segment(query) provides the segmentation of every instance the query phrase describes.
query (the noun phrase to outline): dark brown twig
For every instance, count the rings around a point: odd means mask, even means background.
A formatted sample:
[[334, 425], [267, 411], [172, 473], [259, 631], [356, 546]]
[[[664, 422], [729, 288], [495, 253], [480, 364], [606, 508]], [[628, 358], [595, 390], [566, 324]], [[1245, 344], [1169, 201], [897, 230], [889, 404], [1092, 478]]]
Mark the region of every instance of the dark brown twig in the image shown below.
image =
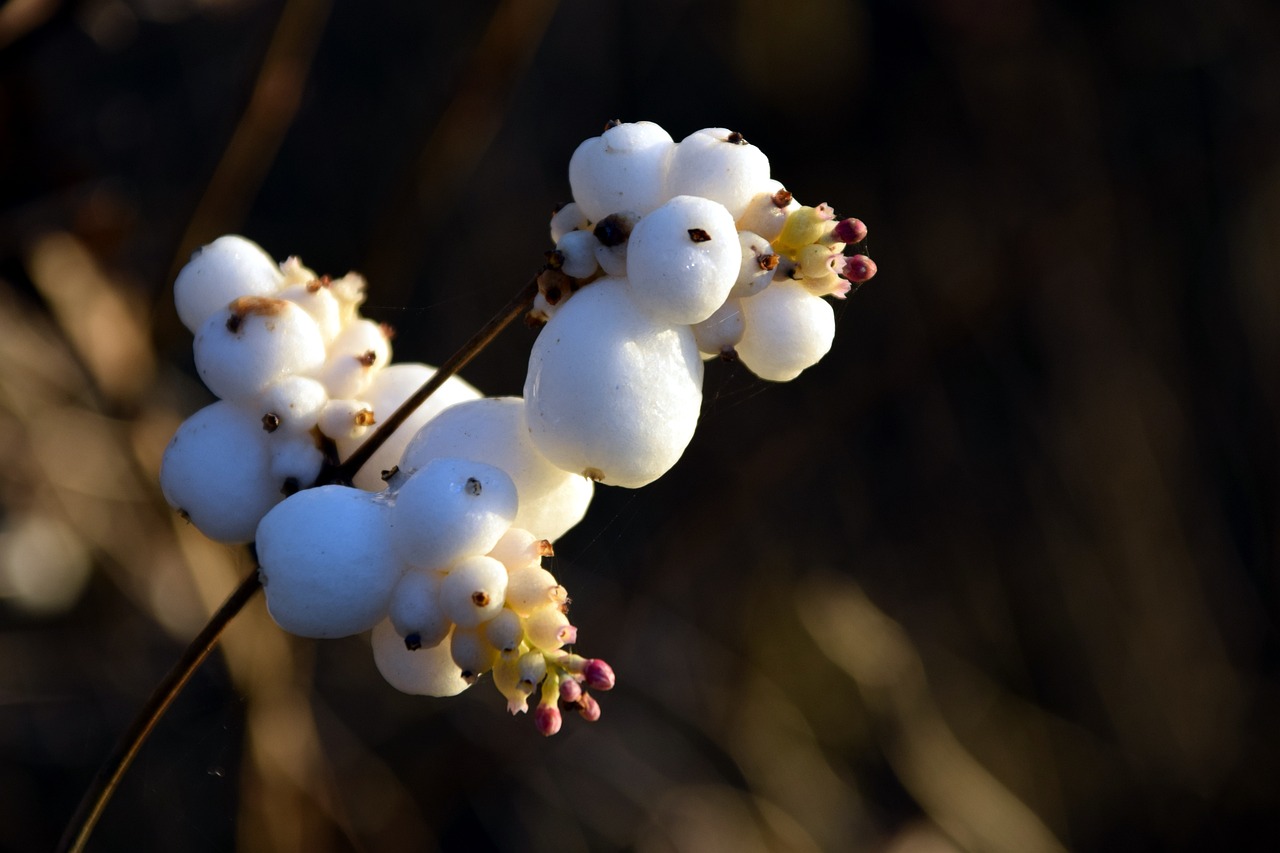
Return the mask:
[[379, 447], [403, 424], [405, 420], [451, 377], [457, 373], [491, 342], [503, 329], [530, 307], [538, 291], [538, 286], [536, 277], [526, 285], [455, 353], [439, 367], [429, 380], [425, 383], [392, 414], [380, 423], [374, 433], [356, 449], [351, 456], [327, 474], [321, 474], [320, 482], [350, 484], [355, 475], [369, 460]]
[[212, 650], [230, 622], [261, 587], [256, 564], [184, 651], [178, 661], [159, 684], [95, 777], [66, 828], [57, 848], [59, 852], [76, 853], [83, 850], [93, 829], [124, 774], [151, 732], [194, 673]]

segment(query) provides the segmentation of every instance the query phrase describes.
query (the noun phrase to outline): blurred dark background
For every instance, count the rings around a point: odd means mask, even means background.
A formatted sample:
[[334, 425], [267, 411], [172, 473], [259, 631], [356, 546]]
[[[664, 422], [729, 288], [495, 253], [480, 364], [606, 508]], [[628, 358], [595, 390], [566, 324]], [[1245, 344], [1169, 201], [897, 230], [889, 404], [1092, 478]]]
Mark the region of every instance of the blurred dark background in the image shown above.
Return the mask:
[[[154, 485], [160, 452], [181, 419], [208, 401], [172, 307], [171, 278], [193, 247], [233, 231], [333, 275], [360, 269], [372, 281], [365, 313], [397, 327], [396, 357], [439, 363], [539, 267], [552, 204], [568, 199], [567, 160], [609, 118], [656, 120], [678, 138], [707, 125], [742, 130], [800, 199], [865, 219], [880, 275], [842, 305], [834, 351], [793, 383], [773, 386], [727, 364], [709, 366], [701, 431], [677, 469], [639, 493], [600, 488], [588, 518], [557, 545], [556, 571], [572, 593], [584, 652], [611, 660], [621, 677], [597, 725], [574, 719], [545, 741], [485, 683], [449, 701], [401, 696], [379, 678], [363, 638], [317, 643], [284, 637], [257, 603], [240, 617], [143, 749], [90, 843], [93, 850], [293, 850], [537, 849], [949, 851], [1273, 849], [1280, 830], [1277, 555], [1277, 416], [1280, 351], [1280, 10], [1266, 2], [959, 0], [325, 2], [321, 0], [8, 0], [0, 17], [0, 849], [50, 849], [101, 760], [183, 646], [251, 564], [244, 553], [208, 543], [165, 508]], [[490, 394], [519, 393], [532, 332], [511, 329], [465, 373]]]

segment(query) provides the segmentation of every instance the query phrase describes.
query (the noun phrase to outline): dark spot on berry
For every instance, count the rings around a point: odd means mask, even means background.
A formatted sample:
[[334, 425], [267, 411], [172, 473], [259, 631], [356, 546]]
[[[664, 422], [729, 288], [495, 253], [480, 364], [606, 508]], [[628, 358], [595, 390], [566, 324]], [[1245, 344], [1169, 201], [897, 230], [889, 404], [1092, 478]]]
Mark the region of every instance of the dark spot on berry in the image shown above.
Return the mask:
[[607, 121], [605, 125], [604, 130], [608, 130], [621, 125], [623, 122], [619, 119], [612, 119]]
[[381, 471], [380, 477], [384, 482], [389, 480], [399, 472], [399, 467], [394, 465], [391, 469]]
[[406, 649], [410, 651], [414, 651], [419, 650], [422, 646], [420, 633], [414, 632], [404, 636], [404, 641]]
[[779, 261], [779, 256], [774, 253], [769, 253], [757, 256], [757, 263], [760, 269], [766, 271], [771, 271], [777, 268]]
[[720, 360], [724, 362], [733, 364], [739, 362], [739, 356], [735, 348], [729, 347], [722, 350], [719, 355]]
[[227, 318], [226, 325], [227, 330], [233, 334], [238, 334], [244, 319], [243, 315], [233, 313]]
[[793, 198], [792, 194], [783, 188], [774, 193], [771, 199], [774, 205], [779, 208], [785, 208], [790, 204]]
[[297, 493], [301, 489], [301, 485], [298, 479], [294, 477], [289, 477], [284, 480], [280, 492], [287, 497]]
[[709, 241], [712, 239], [710, 235], [706, 230], [698, 228], [688, 229], [688, 233], [691, 240], [696, 243], [700, 243]]
[[477, 478], [468, 478], [464, 487], [468, 495], [475, 496], [479, 496], [482, 491], [482, 484]]
[[593, 234], [600, 243], [606, 247], [614, 247], [626, 242], [631, 230], [631, 222], [615, 213], [607, 216], [598, 222], [593, 230]]
[[487, 592], [479, 590], [472, 593], [471, 598], [472, 603], [477, 607], [482, 608], [488, 606], [491, 599]]
[[582, 475], [596, 482], [600, 482], [604, 481], [605, 477], [604, 473], [599, 468], [589, 467], [582, 472]]
[[551, 250], [544, 254], [547, 269], [554, 270], [560, 270], [563, 266], [565, 258], [563, 252], [556, 250]]
[[375, 415], [372, 409], [364, 408], [355, 413], [354, 422], [356, 426], [373, 426], [376, 422]]
[[261, 420], [263, 429], [269, 433], [272, 433], [278, 429], [281, 423], [280, 417], [273, 413], [268, 413], [263, 415]]
[[739, 132], [734, 131], [730, 133], [726, 140], [729, 144], [743, 145], [747, 144], [747, 141], [743, 135]]
[[373, 366], [377, 359], [377, 352], [371, 349], [355, 357], [358, 362], [364, 367], [368, 368]]
[[306, 288], [307, 292], [311, 293], [315, 293], [324, 288], [330, 287], [331, 283], [331, 277], [324, 275], [307, 283]]

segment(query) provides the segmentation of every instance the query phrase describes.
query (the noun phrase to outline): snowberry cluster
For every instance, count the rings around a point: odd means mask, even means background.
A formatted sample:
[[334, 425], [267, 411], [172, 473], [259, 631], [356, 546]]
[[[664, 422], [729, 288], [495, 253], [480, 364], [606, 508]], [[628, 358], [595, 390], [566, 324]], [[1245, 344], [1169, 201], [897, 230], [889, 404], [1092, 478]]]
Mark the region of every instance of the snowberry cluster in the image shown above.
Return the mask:
[[[335, 280], [318, 276], [293, 257], [278, 265], [259, 246], [239, 236], [224, 236], [198, 251], [177, 276], [174, 295], [178, 316], [193, 334], [197, 373], [220, 400], [184, 422], [166, 450], [160, 478], [164, 496], [210, 538], [229, 543], [250, 542], [264, 513], [285, 497], [314, 483], [324, 463], [325, 438], [345, 458], [361, 443], [380, 417], [388, 415], [435, 371], [423, 364], [390, 365], [390, 330], [358, 315], [366, 282], [354, 273]], [[380, 470], [393, 466], [418, 427], [452, 403], [480, 398], [478, 390], [454, 377], [416, 413], [410, 424], [382, 446], [355, 481], [364, 489], [381, 489]]]
[[182, 424], [162, 459], [161, 486], [168, 501], [208, 536], [226, 542], [255, 541], [269, 612], [285, 630], [307, 637], [340, 637], [371, 630], [375, 662], [388, 682], [407, 693], [454, 695], [489, 671], [512, 713], [524, 712], [536, 691], [535, 723], [545, 735], [559, 730], [562, 706], [594, 721], [600, 707], [585, 689], [609, 690], [615, 679], [607, 663], [570, 653], [577, 632], [567, 617], [568, 593], [542, 565], [556, 540], [584, 516], [596, 482], [638, 488], [674, 466], [691, 438], [699, 415], [704, 358], [737, 358], [763, 379], [788, 380], [821, 358], [831, 346], [835, 323], [826, 295], [839, 297], [876, 273], [871, 259], [844, 251], [867, 236], [861, 221], [836, 219], [829, 206], [802, 207], [770, 175], [766, 156], [739, 135], [719, 128], [699, 131], [678, 144], [656, 124], [612, 124], [577, 148], [569, 167], [574, 200], [551, 218], [553, 242], [529, 319], [545, 325], [533, 347], [523, 397], [488, 398], [453, 376], [360, 468], [351, 485], [316, 481], [355, 451], [367, 435], [435, 372], [428, 365], [390, 365], [389, 332], [359, 315], [365, 282], [358, 276], [318, 277], [293, 257], [278, 265], [256, 245], [238, 236], [222, 237], [196, 254], [174, 284], [178, 314], [195, 336], [195, 366], [219, 399]]
[[864, 241], [867, 228], [857, 219], [837, 220], [830, 206], [803, 207], [770, 174], [768, 158], [739, 134], [722, 128], [702, 129], [678, 143], [656, 123], [611, 123], [601, 136], [582, 142], [570, 160], [569, 174], [574, 200], [552, 216], [551, 236], [555, 244], [535, 307], [536, 318], [548, 321], [534, 346], [524, 393], [536, 448], [555, 464], [607, 484], [636, 487], [652, 482], [674, 465], [692, 437], [700, 411], [703, 357], [736, 358], [764, 380], [787, 381], [818, 361], [831, 347], [835, 327], [833, 310], [822, 296], [844, 297], [852, 286], [874, 276], [875, 264], [863, 254], [844, 255], [847, 246]]

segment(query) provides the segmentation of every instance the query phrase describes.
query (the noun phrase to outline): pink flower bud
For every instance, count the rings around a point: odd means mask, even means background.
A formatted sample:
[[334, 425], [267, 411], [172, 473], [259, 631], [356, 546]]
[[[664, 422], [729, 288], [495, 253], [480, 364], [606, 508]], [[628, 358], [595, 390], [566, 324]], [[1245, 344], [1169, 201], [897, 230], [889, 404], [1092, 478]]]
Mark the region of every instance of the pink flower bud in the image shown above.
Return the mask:
[[595, 722], [601, 717], [601, 709], [597, 701], [589, 694], [583, 693], [579, 702], [579, 708], [578, 713], [583, 719], [589, 722]]
[[535, 726], [539, 732], [545, 736], [555, 735], [560, 729], [562, 724], [562, 715], [557, 705], [544, 703], [538, 705], [534, 715]]
[[837, 223], [834, 230], [836, 239], [847, 244], [854, 244], [862, 242], [867, 237], [868, 231], [866, 226], [861, 220], [854, 218], [847, 218]]
[[875, 276], [877, 269], [875, 262], [865, 255], [857, 254], [847, 258], [843, 269], [840, 275], [852, 282], [864, 282]]
[[583, 692], [578, 682], [571, 678], [565, 678], [560, 685], [560, 699], [567, 704], [573, 704], [578, 702], [583, 695]]
[[587, 685], [592, 689], [603, 691], [607, 691], [613, 688], [615, 684], [615, 675], [610, 665], [602, 659], [591, 659], [586, 662], [582, 674]]

